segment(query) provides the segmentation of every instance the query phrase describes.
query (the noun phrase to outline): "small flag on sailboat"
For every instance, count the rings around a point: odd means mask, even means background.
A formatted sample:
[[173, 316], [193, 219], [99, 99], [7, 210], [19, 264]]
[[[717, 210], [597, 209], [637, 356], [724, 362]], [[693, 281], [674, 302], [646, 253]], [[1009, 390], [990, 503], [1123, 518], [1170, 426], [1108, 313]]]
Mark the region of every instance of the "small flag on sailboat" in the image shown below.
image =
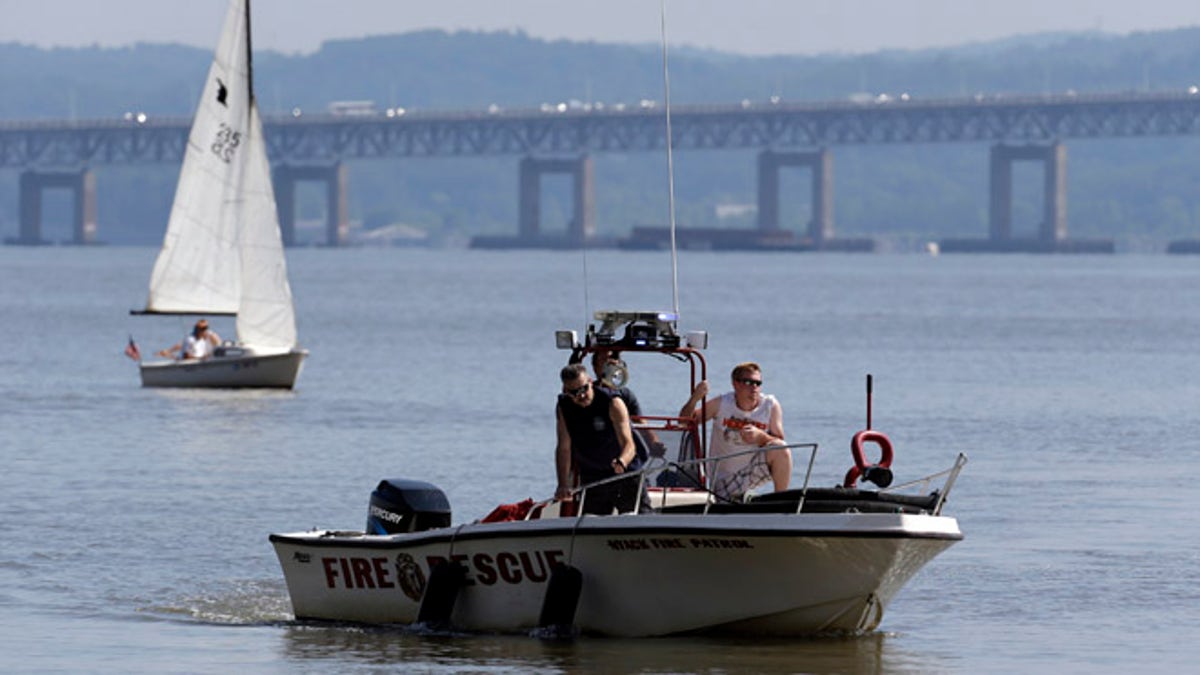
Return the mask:
[[136, 361], [140, 361], [141, 359], [140, 351], [133, 338], [130, 336], [126, 347], [124, 351], [125, 355]]

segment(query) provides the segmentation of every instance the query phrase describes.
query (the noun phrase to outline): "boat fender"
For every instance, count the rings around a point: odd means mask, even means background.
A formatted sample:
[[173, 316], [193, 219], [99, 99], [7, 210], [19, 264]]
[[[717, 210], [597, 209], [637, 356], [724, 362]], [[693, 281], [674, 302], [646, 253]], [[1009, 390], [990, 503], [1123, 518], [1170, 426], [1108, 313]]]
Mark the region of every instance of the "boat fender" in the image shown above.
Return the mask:
[[431, 570], [429, 580], [422, 597], [417, 619], [417, 623], [434, 629], [444, 629], [450, 627], [450, 618], [459, 592], [466, 582], [467, 570], [462, 564], [451, 561], [445, 561], [435, 565]]
[[[892, 473], [890, 468], [893, 458], [893, 448], [890, 440], [884, 433], [874, 430], [868, 429], [857, 432], [851, 439], [851, 450], [855, 465], [847, 472], [842, 487], [849, 488], [855, 487], [859, 478], [873, 483], [882, 488], [888, 487], [892, 481]], [[878, 463], [868, 465], [865, 458], [862, 445], [867, 442], [873, 442], [879, 446], [881, 453], [881, 457]]]
[[567, 639], [573, 637], [575, 633], [574, 620], [582, 588], [582, 573], [577, 567], [561, 564], [554, 567], [551, 572], [541, 610], [539, 621], [539, 627], [536, 632], [539, 637], [555, 639]]

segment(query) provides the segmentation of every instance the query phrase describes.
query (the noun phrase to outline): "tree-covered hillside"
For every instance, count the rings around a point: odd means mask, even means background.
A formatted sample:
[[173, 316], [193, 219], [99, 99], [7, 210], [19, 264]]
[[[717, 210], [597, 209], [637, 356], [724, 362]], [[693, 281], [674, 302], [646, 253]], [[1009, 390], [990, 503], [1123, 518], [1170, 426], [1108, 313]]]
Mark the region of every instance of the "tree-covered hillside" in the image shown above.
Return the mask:
[[[1181, 90], [1200, 82], [1200, 28], [1116, 36], [1094, 33], [1038, 35], [948, 49], [791, 57], [747, 57], [685, 48], [671, 54], [672, 100], [676, 103], [760, 101], [776, 95], [786, 100], [833, 100], [864, 93], [937, 97], [976, 94], [1159, 90]], [[256, 54], [256, 88], [265, 113], [325, 109], [329, 101], [369, 99], [384, 107], [442, 110], [528, 107], [565, 101], [633, 102], [662, 97], [660, 47], [538, 40], [519, 32], [424, 32], [331, 42], [309, 55]], [[142, 44], [126, 48], [45, 49], [0, 43], [0, 119], [119, 117], [129, 110], [172, 116], [190, 116], [210, 57], [208, 49]], [[987, 229], [987, 147], [979, 143], [935, 146], [835, 146], [836, 224], [842, 234], [880, 233], [906, 237], [981, 236]], [[1200, 235], [1198, 139], [1190, 138], [1069, 142], [1069, 209], [1072, 234], [1083, 236]], [[515, 158], [355, 162], [351, 167], [351, 217], [369, 227], [402, 222], [432, 231], [513, 233], [516, 219], [516, 162]], [[750, 225], [753, 217], [735, 207], [754, 202], [754, 156], [747, 152], [693, 152], [676, 156], [680, 222], [697, 225]], [[97, 167], [101, 238], [114, 243], [149, 243], [159, 240], [174, 186], [175, 168]], [[639, 223], [662, 222], [666, 214], [664, 158], [645, 155], [597, 155], [596, 164], [598, 220], [604, 233], [616, 235]], [[1033, 232], [1040, 208], [1040, 169], [1018, 165], [1016, 228]], [[782, 214], [792, 227], [802, 227], [808, 212], [805, 176], [787, 174], [784, 183], [791, 193]], [[16, 172], [0, 172], [0, 229], [8, 237], [16, 230]], [[567, 181], [548, 180], [544, 222], [562, 228], [569, 207]], [[318, 218], [323, 211], [321, 191], [301, 191], [301, 217]], [[66, 206], [47, 203], [47, 228], [65, 227]]]

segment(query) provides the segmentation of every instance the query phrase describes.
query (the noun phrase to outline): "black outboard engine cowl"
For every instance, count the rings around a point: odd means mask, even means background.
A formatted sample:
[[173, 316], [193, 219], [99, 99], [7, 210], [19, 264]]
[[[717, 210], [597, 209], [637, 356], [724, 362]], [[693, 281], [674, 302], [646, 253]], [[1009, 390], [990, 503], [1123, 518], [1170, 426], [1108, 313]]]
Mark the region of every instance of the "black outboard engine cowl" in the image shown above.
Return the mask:
[[451, 509], [445, 494], [437, 487], [427, 482], [404, 479], [386, 479], [381, 481], [375, 490], [371, 493], [366, 528], [366, 534], [395, 534], [413, 532], [450, 526], [451, 520]]

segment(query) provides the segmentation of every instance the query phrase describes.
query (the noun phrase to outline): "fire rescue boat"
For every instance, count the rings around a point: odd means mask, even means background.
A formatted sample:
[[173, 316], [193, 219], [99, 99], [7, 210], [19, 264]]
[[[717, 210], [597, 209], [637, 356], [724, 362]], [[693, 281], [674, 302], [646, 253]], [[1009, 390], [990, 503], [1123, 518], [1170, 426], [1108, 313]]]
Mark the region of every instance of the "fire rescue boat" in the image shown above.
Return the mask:
[[[296, 619], [381, 624], [417, 624], [460, 631], [637, 637], [697, 633], [792, 636], [874, 630], [891, 600], [926, 563], [964, 537], [955, 518], [942, 514], [951, 490], [967, 459], [961, 454], [945, 471], [893, 486], [893, 446], [884, 434], [870, 428], [870, 379], [868, 375], [868, 424], [851, 439], [853, 466], [834, 487], [810, 486], [816, 443], [789, 445], [798, 466], [808, 465], [800, 488], [751, 495], [734, 502], [719, 498], [708, 488], [713, 460], [705, 456], [707, 429], [692, 419], [668, 415], [637, 418], [633, 427], [640, 447], [649, 436], [660, 451], [636, 474], [648, 496], [631, 514], [580, 515], [591, 485], [580, 485], [573, 500], [509, 503], [478, 519], [454, 524], [448, 499], [436, 485], [406, 478], [382, 480], [371, 494], [364, 531], [318, 530], [269, 535], [282, 568]], [[578, 357], [601, 349], [664, 354], [690, 367], [691, 386], [706, 378], [705, 332], [678, 333], [674, 313], [601, 311], [581, 340], [574, 331], [558, 331], [557, 345]], [[880, 460], [867, 461], [867, 444], [878, 445]], [[611, 376], [618, 381], [628, 376], [620, 361]]]

